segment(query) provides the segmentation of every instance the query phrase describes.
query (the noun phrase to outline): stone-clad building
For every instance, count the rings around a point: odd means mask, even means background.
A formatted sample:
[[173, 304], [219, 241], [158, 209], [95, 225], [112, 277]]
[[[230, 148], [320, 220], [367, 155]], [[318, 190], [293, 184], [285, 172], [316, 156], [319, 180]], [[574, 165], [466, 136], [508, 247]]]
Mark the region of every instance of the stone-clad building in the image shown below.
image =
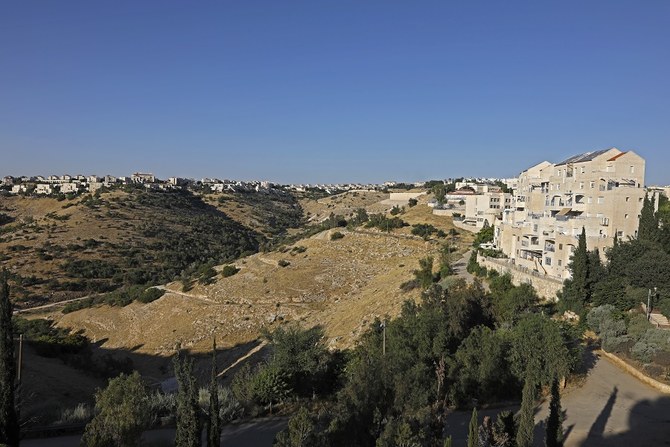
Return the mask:
[[586, 231], [588, 250], [598, 248], [602, 253], [605, 248], [613, 245], [615, 235], [622, 240], [637, 236], [638, 220], [646, 191], [644, 187], [645, 161], [634, 152], [612, 148], [578, 155], [556, 164], [545, 161], [526, 170], [520, 174], [517, 187], [514, 191], [513, 206], [502, 213], [502, 219], [495, 224], [494, 242], [515, 264], [554, 277], [564, 279], [571, 275], [566, 267], [577, 244], [577, 238], [584, 227]]

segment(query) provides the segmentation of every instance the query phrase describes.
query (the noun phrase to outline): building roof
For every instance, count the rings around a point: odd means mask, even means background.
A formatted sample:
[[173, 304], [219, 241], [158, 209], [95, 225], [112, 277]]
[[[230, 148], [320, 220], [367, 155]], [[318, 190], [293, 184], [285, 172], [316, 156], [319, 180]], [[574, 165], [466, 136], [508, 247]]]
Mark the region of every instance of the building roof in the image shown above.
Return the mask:
[[611, 150], [611, 148], [601, 150], [588, 152], [573, 156], [561, 162], [556, 164], [556, 166], [566, 165], [572, 163], [586, 162], [591, 161], [597, 157]]
[[610, 161], [614, 161], [620, 157], [626, 154], [628, 152], [622, 152], [609, 159], [607, 160]]

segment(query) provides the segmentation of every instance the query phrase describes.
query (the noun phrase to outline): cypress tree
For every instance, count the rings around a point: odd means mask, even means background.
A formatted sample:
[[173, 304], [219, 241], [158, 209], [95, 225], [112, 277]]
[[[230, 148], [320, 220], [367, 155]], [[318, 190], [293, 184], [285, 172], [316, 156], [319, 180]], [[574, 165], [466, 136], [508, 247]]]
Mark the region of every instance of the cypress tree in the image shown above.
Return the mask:
[[199, 408], [197, 398], [197, 389], [195, 379], [192, 372], [193, 360], [185, 358], [184, 354], [180, 351], [173, 360], [175, 373], [178, 384], [177, 404], [176, 415], [176, 424], [175, 447], [200, 447], [202, 429], [199, 414]]
[[217, 369], [216, 356], [216, 341], [215, 338], [213, 342], [212, 363], [210, 389], [209, 412], [208, 437], [208, 447], [220, 447], [221, 429], [220, 421], [219, 417], [220, 407], [218, 396]]
[[516, 441], [518, 447], [532, 447], [535, 422], [534, 421], [535, 399], [536, 385], [531, 381], [527, 379], [526, 380], [523, 387], [521, 408], [519, 415], [519, 420]]
[[549, 409], [550, 412], [546, 422], [546, 434], [545, 443], [546, 447], [558, 447], [562, 446], [563, 434], [560, 395], [558, 378], [554, 378], [551, 389], [551, 399]]
[[8, 283], [8, 273], [4, 268], [0, 276], [0, 445], [6, 445], [10, 447], [18, 446], [20, 437], [18, 418], [15, 405], [15, 389], [16, 367], [14, 352], [14, 345], [12, 325], [12, 306], [9, 299], [10, 291]]
[[654, 201], [645, 195], [639, 221], [638, 234], [638, 238], [639, 240], [655, 242], [659, 240], [659, 219], [657, 214], [654, 210]]
[[479, 439], [478, 432], [478, 416], [476, 406], [473, 409], [473, 410], [469, 426], [468, 441], [468, 447], [478, 447], [479, 444], [478, 439]]
[[578, 245], [571, 259], [569, 267], [572, 274], [572, 278], [566, 281], [563, 295], [567, 300], [567, 305], [579, 313], [583, 312], [585, 303], [590, 301], [589, 272], [589, 254], [587, 250], [585, 229], [584, 226], [578, 240]]

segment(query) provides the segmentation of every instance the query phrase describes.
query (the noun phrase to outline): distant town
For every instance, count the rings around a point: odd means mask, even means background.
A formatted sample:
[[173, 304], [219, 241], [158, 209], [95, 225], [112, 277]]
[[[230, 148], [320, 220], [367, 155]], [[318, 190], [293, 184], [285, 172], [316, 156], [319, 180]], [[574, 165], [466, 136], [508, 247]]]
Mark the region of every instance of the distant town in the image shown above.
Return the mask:
[[[212, 178], [203, 178], [199, 180], [191, 178], [171, 177], [162, 180], [151, 173], [136, 172], [129, 176], [68, 175], [6, 176], [0, 181], [0, 189], [12, 194], [35, 195], [48, 195], [94, 193], [101, 188], [110, 188], [126, 185], [141, 185], [147, 189], [158, 190], [188, 189], [205, 190], [213, 193], [220, 192], [245, 192], [254, 191], [258, 192], [279, 189], [301, 192], [312, 190], [320, 190], [329, 194], [353, 190], [382, 191], [392, 188], [419, 188], [424, 186], [426, 181], [408, 183], [389, 181], [380, 184], [372, 183], [304, 184], [284, 184], [268, 181], [246, 181]], [[497, 183], [513, 184], [516, 179], [476, 178], [462, 178], [460, 179], [444, 179], [445, 184], [456, 183], [458, 188], [466, 188], [460, 192], [470, 193], [494, 190]]]

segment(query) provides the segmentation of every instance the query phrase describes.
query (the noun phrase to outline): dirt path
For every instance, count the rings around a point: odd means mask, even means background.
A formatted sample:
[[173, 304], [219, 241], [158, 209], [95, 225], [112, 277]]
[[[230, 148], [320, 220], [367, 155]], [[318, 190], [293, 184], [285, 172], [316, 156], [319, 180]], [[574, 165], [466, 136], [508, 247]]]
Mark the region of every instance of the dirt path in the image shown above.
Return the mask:
[[164, 285], [159, 286], [155, 286], [154, 288], [165, 291], [165, 292], [185, 297], [202, 301], [207, 303], [214, 304], [220, 304], [218, 302], [206, 297], [207, 296], [191, 294], [184, 292], [176, 291], [168, 288]]
[[221, 377], [227, 372], [242, 362], [261, 350], [268, 344], [267, 340], [263, 340], [260, 344], [251, 349], [244, 355], [240, 357], [234, 362], [226, 368], [216, 375], [217, 377]]
[[48, 304], [28, 308], [16, 310], [12, 313], [17, 314], [33, 311], [48, 309], [54, 307], [63, 306], [69, 303], [80, 301], [90, 298], [97, 295], [89, 295], [87, 296], [70, 299]]

